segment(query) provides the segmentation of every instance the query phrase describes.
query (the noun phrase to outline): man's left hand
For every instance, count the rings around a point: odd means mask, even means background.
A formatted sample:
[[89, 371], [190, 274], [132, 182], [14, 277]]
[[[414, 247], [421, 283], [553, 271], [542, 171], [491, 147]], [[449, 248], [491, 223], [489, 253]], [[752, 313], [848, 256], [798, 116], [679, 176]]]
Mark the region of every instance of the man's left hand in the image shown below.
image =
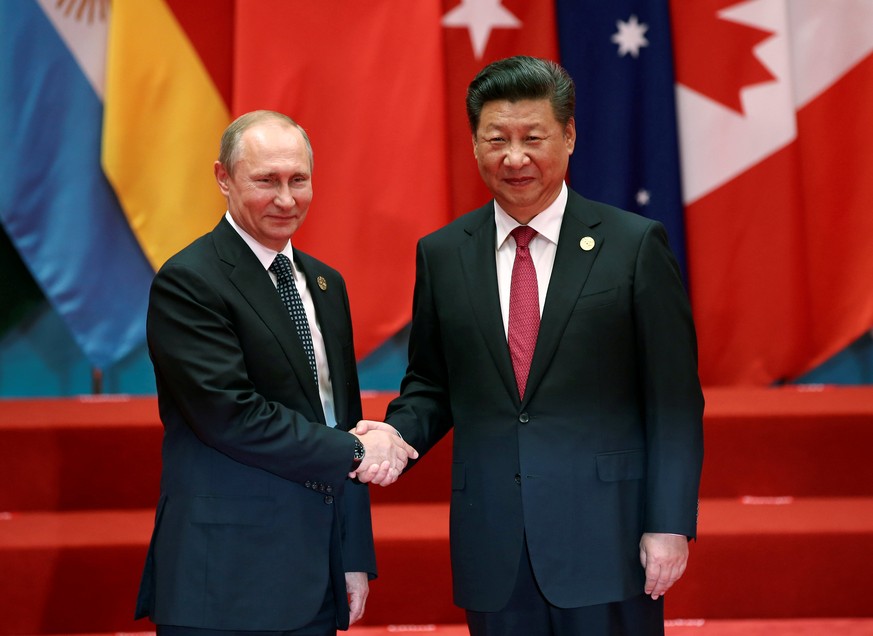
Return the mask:
[[346, 572], [345, 576], [350, 612], [350, 624], [353, 624], [362, 618], [365, 608], [366, 601], [369, 592], [368, 581], [368, 575], [364, 572]]
[[645, 593], [655, 600], [664, 595], [669, 588], [682, 576], [686, 568], [689, 550], [687, 537], [683, 535], [660, 533], [643, 533], [640, 543], [640, 559], [646, 575], [645, 586]]

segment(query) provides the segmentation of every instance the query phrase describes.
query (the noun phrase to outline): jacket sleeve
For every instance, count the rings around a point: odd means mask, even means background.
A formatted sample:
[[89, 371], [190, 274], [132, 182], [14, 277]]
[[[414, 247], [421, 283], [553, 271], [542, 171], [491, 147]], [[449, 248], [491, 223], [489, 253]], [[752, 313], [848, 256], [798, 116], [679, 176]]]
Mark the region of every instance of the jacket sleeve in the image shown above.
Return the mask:
[[416, 257], [416, 276], [413, 300], [413, 314], [409, 345], [409, 363], [400, 387], [400, 396], [390, 403], [387, 410], [386, 420], [400, 431], [406, 441], [423, 455], [441, 439], [452, 426], [451, 414], [449, 402], [447, 373], [443, 355], [440, 328], [431, 283], [428, 261], [424, 244], [419, 240]]
[[[171, 262], [158, 273], [152, 285], [147, 322], [148, 343], [162, 402], [162, 418], [176, 412], [201, 441], [240, 463], [260, 468], [292, 481], [303, 483], [314, 478], [332, 485], [337, 493], [344, 486], [353, 449], [353, 438], [345, 432], [328, 428], [316, 421], [314, 414], [301, 411], [305, 403], [304, 398], [289, 393], [288, 384], [296, 381], [269, 331], [253, 318], [241, 318], [242, 311], [206, 277], [192, 267]], [[274, 386], [258, 386], [248, 366], [259, 363], [260, 378], [270, 378]], [[241, 341], [243, 329], [248, 340], [263, 336], [257, 348], [249, 344], [245, 351]]]
[[696, 535], [699, 484], [703, 458], [703, 396], [698, 376], [696, 338], [690, 306], [677, 265], [668, 245], [666, 233], [660, 223], [651, 223], [643, 237], [636, 262], [634, 294], [634, 311], [644, 399], [648, 468], [645, 531], [682, 534], [692, 538]]

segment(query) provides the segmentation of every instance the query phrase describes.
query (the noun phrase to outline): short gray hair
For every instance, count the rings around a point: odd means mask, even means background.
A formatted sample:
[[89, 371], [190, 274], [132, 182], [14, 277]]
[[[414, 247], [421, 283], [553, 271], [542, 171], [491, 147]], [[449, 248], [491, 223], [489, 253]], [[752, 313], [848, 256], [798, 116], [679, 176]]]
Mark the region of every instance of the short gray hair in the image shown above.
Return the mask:
[[232, 176], [234, 164], [238, 159], [240, 140], [245, 131], [254, 125], [270, 119], [286, 123], [296, 128], [302, 134], [309, 157], [311, 169], [313, 162], [313, 152], [310, 140], [305, 130], [291, 118], [279, 112], [267, 110], [255, 110], [242, 115], [233, 121], [223, 132], [220, 143], [220, 150], [218, 160], [227, 172]]

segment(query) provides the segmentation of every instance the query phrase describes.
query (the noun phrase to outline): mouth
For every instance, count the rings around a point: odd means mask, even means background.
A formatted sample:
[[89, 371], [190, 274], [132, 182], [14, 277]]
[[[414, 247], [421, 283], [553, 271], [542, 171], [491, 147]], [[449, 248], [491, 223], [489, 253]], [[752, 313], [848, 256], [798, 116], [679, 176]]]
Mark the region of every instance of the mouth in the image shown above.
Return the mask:
[[503, 179], [504, 183], [510, 186], [515, 187], [521, 187], [530, 184], [535, 180], [531, 177], [508, 177]]

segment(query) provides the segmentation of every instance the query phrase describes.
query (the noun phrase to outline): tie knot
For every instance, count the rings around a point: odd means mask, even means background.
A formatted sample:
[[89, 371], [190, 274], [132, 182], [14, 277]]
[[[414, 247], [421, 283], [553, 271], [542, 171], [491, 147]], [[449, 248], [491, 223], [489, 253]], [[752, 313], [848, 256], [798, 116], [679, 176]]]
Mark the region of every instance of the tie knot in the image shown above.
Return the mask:
[[528, 226], [520, 226], [513, 229], [511, 233], [515, 240], [517, 247], [526, 248], [532, 239], [537, 233], [534, 229]]
[[290, 259], [283, 254], [278, 253], [268, 270], [272, 272], [277, 276], [277, 279], [293, 278], [293, 274]]

